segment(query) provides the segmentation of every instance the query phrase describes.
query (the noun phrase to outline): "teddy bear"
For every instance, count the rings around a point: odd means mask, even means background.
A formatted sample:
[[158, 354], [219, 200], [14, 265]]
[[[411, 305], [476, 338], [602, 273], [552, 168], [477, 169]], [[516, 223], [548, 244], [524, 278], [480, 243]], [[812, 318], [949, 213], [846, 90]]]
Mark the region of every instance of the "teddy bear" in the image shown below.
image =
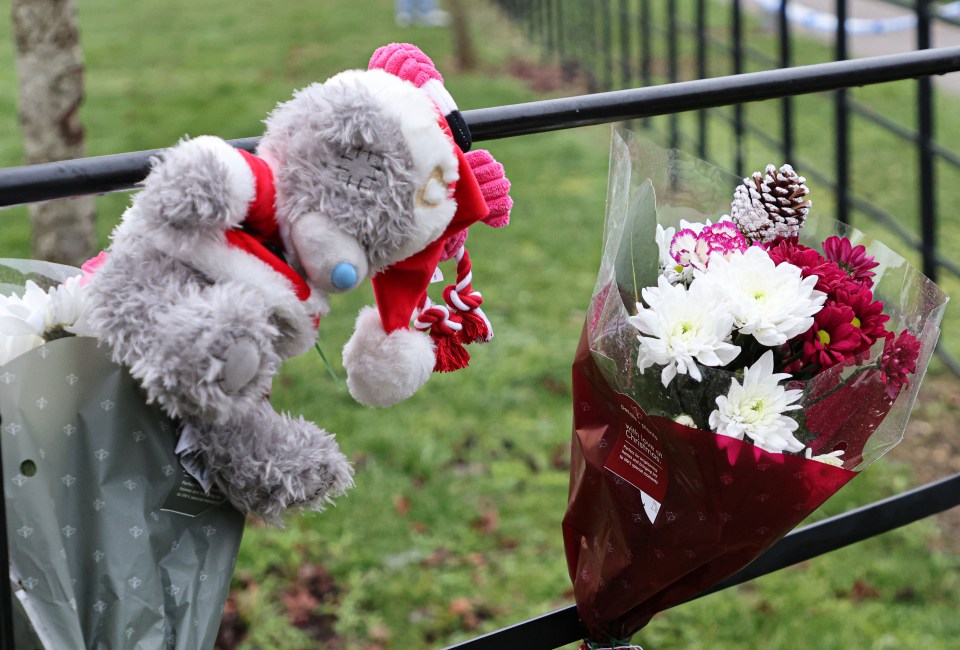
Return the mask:
[[[483, 150], [470, 151], [470, 131], [431, 60], [414, 45], [392, 44], [376, 50], [367, 70], [349, 70], [300, 90], [270, 113], [254, 155], [213, 136], [188, 137], [158, 156], [112, 236], [105, 260], [88, 281], [88, 321], [114, 356], [142, 386], [147, 398], [181, 423], [176, 451], [205, 488], [217, 487], [237, 509], [276, 522], [288, 507], [319, 511], [353, 485], [352, 469], [332, 434], [306, 419], [275, 411], [269, 401], [272, 380], [282, 362], [313, 347], [331, 295], [349, 291], [371, 277], [377, 306], [363, 308], [343, 353], [349, 391], [361, 404], [385, 407], [412, 396], [435, 371], [454, 371], [469, 363], [463, 345], [492, 338], [464, 244], [467, 228], [480, 221], [499, 228], [507, 223], [512, 202], [502, 166]], [[456, 259], [457, 277], [435, 304], [426, 291], [445, 259]]]

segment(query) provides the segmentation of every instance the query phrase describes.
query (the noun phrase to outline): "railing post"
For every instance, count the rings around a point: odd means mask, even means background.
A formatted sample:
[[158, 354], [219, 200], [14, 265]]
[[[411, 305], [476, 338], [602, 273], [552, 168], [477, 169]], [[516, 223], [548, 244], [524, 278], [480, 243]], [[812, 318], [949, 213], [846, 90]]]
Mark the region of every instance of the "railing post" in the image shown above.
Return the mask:
[[[678, 38], [676, 1], [666, 0], [667, 22], [667, 34], [666, 38], [667, 44], [668, 76], [669, 83], [675, 83], [678, 79]], [[669, 117], [669, 147], [674, 150], [680, 146], [679, 117], [678, 113], [671, 113]]]
[[[732, 0], [732, 33], [733, 43], [732, 52], [733, 74], [737, 75], [743, 73], [742, 13], [741, 0]], [[733, 105], [734, 117], [735, 147], [734, 174], [742, 175], [744, 166], [744, 106], [740, 103]]]
[[620, 41], [620, 62], [621, 88], [627, 88], [632, 86], [632, 55], [630, 33], [629, 6], [629, 0], [619, 0], [618, 11], [619, 15]]
[[599, 38], [602, 40], [600, 47], [603, 53], [601, 85], [603, 90], [611, 90], [613, 87], [613, 65], [612, 6], [612, 0], [601, 0], [600, 5], [601, 9], [600, 16], [601, 21]]
[[[837, 220], [845, 225], [850, 223], [849, 205], [850, 201], [849, 156], [849, 135], [848, 131], [849, 121], [848, 89], [842, 88], [835, 92], [835, 120], [836, 178]], [[847, 59], [847, 36], [846, 29], [847, 7], [847, 0], [836, 0], [836, 10], [837, 24], [835, 40], [835, 60], [841, 61]]]
[[[707, 38], [707, 0], [696, 0], [695, 9], [696, 14], [695, 18], [697, 71], [697, 77], [701, 79], [708, 77], [707, 54], [708, 49]], [[708, 114], [706, 110], [700, 110], [697, 115], [698, 125], [698, 156], [703, 160], [708, 160]]]
[[[651, 25], [651, 17], [650, 4], [652, 0], [639, 0], [640, 4], [639, 19], [639, 25], [641, 57], [640, 74], [642, 87], [647, 87], [651, 86], [651, 63], [652, 57], [651, 34], [652, 30]], [[649, 119], [644, 119], [641, 124], [648, 129], [652, 126]]]
[[[789, 163], [793, 161], [793, 99], [785, 96], [781, 101], [782, 148], [783, 161]], [[791, 64], [791, 45], [790, 30], [787, 15], [787, 0], [781, 0], [778, 12], [779, 58], [779, 64], [781, 68], [789, 68]]]
[[[921, 243], [922, 267], [924, 274], [935, 281], [937, 276], [936, 249], [936, 187], [935, 178], [936, 168], [933, 149], [934, 137], [933, 92], [932, 79], [928, 76], [917, 79], [918, 113], [918, 141]], [[925, 50], [930, 48], [930, 0], [916, 0], [917, 28], [917, 50]]]

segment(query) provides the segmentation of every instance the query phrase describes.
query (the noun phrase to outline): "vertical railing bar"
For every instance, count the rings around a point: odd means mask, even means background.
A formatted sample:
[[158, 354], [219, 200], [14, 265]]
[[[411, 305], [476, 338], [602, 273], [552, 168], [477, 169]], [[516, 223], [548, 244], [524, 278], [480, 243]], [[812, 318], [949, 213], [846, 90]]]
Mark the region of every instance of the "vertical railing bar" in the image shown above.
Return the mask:
[[[741, 74], [743, 70], [742, 18], [741, 0], [732, 0], [732, 34], [734, 43], [732, 48], [733, 64], [733, 74]], [[733, 106], [735, 139], [734, 156], [734, 172], [739, 175], [743, 173], [744, 163], [744, 106], [738, 103]]]
[[601, 0], [601, 27], [600, 38], [602, 42], [601, 46], [603, 53], [603, 64], [602, 87], [605, 91], [613, 89], [613, 70], [614, 66], [613, 59], [612, 12], [612, 0]]
[[[789, 162], [793, 160], [793, 97], [784, 97], [781, 101], [782, 153], [784, 162]], [[778, 17], [779, 51], [780, 59], [779, 64], [782, 69], [791, 67], [792, 60], [790, 30], [787, 13], [787, 0], [781, 0]]]
[[584, 25], [585, 33], [586, 38], [582, 39], [587, 50], [587, 54], [583, 60], [586, 61], [590, 78], [589, 80], [591, 92], [596, 92], [598, 88], [598, 83], [599, 79], [597, 61], [597, 29], [593, 7], [593, 3], [581, 3], [581, 10], [585, 12], [586, 19]]
[[[652, 57], [651, 42], [651, 12], [650, 7], [652, 0], [639, 0], [640, 4], [639, 19], [639, 31], [641, 43], [641, 59], [640, 74], [642, 87], [648, 87], [652, 85], [651, 74], [651, 61]], [[642, 121], [643, 126], [648, 129], [652, 127], [651, 118], [644, 118]]]
[[[678, 81], [678, 39], [676, 2], [672, 0], [666, 0], [667, 26], [667, 35], [665, 39], [667, 43], [668, 77], [669, 83], [674, 83]], [[679, 115], [674, 112], [669, 115], [669, 145], [671, 149], [679, 148]]]
[[[836, 155], [835, 162], [837, 210], [836, 216], [838, 221], [845, 224], [850, 224], [850, 211], [849, 136], [849, 120], [848, 91], [845, 87], [836, 91], [834, 97], [835, 123], [835, 145]], [[847, 0], [836, 0], [836, 8], [837, 24], [835, 36], [835, 60], [845, 60], [847, 56], [847, 34], [846, 30], [847, 10]]]
[[[933, 90], [931, 77], [927, 76], [917, 79], [918, 113], [918, 140], [921, 244], [922, 267], [924, 273], [932, 280], [936, 281], [938, 269], [936, 261], [936, 189], [935, 176], [936, 168], [933, 153], [934, 124], [933, 113]], [[917, 0], [916, 6], [917, 22], [917, 50], [930, 49], [930, 0]]]
[[632, 75], [632, 55], [630, 34], [629, 7], [629, 0], [619, 0], [619, 6], [620, 50], [619, 54], [620, 58], [620, 68], [621, 82], [619, 87], [623, 88], [627, 88], [631, 87]]
[[[707, 57], [706, 20], [707, 4], [706, 0], [697, 0], [695, 6], [695, 29], [696, 37], [697, 77], [701, 79], [708, 77]], [[702, 109], [697, 113], [698, 129], [698, 154], [701, 159], [708, 159], [708, 130], [707, 109]]]
[[561, 67], [565, 65], [564, 15], [563, 6], [564, 0], [557, 0], [555, 14], [557, 35], [556, 38], [556, 48], [557, 58]]
[[555, 49], [553, 7], [554, 0], [545, 0], [546, 45], [546, 58], [548, 61], [552, 58]]

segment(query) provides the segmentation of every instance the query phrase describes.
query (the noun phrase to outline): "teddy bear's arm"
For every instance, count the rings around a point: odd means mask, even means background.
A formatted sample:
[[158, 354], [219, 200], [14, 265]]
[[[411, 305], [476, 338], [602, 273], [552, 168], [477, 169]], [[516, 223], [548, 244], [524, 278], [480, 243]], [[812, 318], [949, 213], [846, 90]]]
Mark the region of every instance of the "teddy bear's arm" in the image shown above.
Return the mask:
[[151, 171], [143, 182], [143, 188], [137, 198], [142, 214], [149, 216], [154, 226], [169, 227], [184, 232], [213, 229], [224, 230], [237, 226], [244, 220], [249, 203], [255, 197], [256, 183], [254, 175], [241, 153], [223, 140], [213, 136], [201, 136], [193, 139], [185, 139], [153, 160]]
[[238, 281], [210, 283], [179, 261], [152, 248], [144, 237], [123, 239], [124, 247], [116, 247], [89, 284], [89, 320], [102, 340], [112, 347], [114, 360], [126, 366], [145, 389], [149, 398], [174, 416], [191, 415], [221, 422], [258, 404], [269, 391], [273, 377], [282, 360], [276, 346], [281, 337], [277, 324], [268, 317], [271, 311], [264, 294]]

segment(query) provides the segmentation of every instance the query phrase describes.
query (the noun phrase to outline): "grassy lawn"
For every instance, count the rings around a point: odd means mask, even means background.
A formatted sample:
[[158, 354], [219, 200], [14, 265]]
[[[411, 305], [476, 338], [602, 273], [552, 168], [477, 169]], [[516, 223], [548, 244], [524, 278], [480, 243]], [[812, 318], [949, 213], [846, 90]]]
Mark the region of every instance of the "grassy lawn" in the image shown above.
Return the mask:
[[[249, 525], [238, 562], [228, 616], [233, 638], [223, 648], [405, 648], [440, 647], [571, 603], [560, 534], [568, 481], [570, 367], [599, 260], [606, 186], [609, 128], [598, 127], [484, 143], [507, 168], [516, 202], [512, 223], [506, 231], [479, 230], [469, 237], [476, 281], [497, 334], [493, 344], [475, 349], [470, 369], [434, 378], [412, 400], [384, 412], [362, 408], [331, 380], [316, 354], [288, 362], [274, 385], [275, 406], [309, 417], [335, 433], [357, 468], [357, 487], [326, 514], [290, 518], [285, 530]], [[324, 0], [288, 0], [268, 6], [248, 0], [168, 0], [163, 4], [83, 0], [79, 6], [89, 96], [82, 112], [90, 155], [168, 146], [187, 133], [237, 138], [258, 134], [264, 115], [294, 89], [349, 67], [362, 67], [376, 46], [399, 39], [416, 42], [437, 61], [462, 109], [476, 108], [543, 98], [509, 71], [529, 50], [523, 36], [483, 3], [469, 3], [481, 68], [469, 73], [456, 72], [449, 30], [394, 27], [391, 2], [375, 0], [353, 5]], [[960, 633], [960, 559], [929, 549], [941, 534], [934, 521], [926, 521], [727, 592], [661, 614], [636, 640], [647, 648], [953, 648]], [[881, 192], [894, 214], [914, 213], [909, 174], [886, 176], [892, 163], [871, 156], [885, 145], [857, 133], [858, 192]], [[829, 503], [831, 513], [902, 491], [915, 479], [905, 464], [880, 462]], [[367, 286], [335, 300], [321, 328], [322, 345], [341, 375], [339, 355], [360, 305], [373, 303]], [[831, 144], [819, 135], [832, 118], [824, 100], [799, 101], [805, 158], [826, 168]], [[8, 73], [0, 84], [0, 166], [20, 164], [15, 77]], [[27, 213], [21, 208], [0, 212], [0, 256], [29, 256]], [[909, 89], [899, 84], [863, 91], [883, 111], [908, 110]], [[120, 193], [98, 199], [102, 244], [129, 199]], [[953, 215], [943, 209], [944, 251], [953, 242]], [[12, 71], [12, 47], [0, 48], [0, 69]], [[750, 147], [750, 163], [762, 167], [768, 152]], [[770, 107], [750, 107], [751, 119], [767, 120]], [[941, 178], [944, 193], [960, 191], [960, 184]], [[1, 21], [0, 42], [10, 43], [9, 22]], [[956, 110], [956, 100], [941, 99], [945, 109]], [[9, 15], [9, 0], [0, 0], [0, 9]], [[579, 92], [555, 87], [553, 94]], [[947, 193], [940, 206], [954, 205]]]

